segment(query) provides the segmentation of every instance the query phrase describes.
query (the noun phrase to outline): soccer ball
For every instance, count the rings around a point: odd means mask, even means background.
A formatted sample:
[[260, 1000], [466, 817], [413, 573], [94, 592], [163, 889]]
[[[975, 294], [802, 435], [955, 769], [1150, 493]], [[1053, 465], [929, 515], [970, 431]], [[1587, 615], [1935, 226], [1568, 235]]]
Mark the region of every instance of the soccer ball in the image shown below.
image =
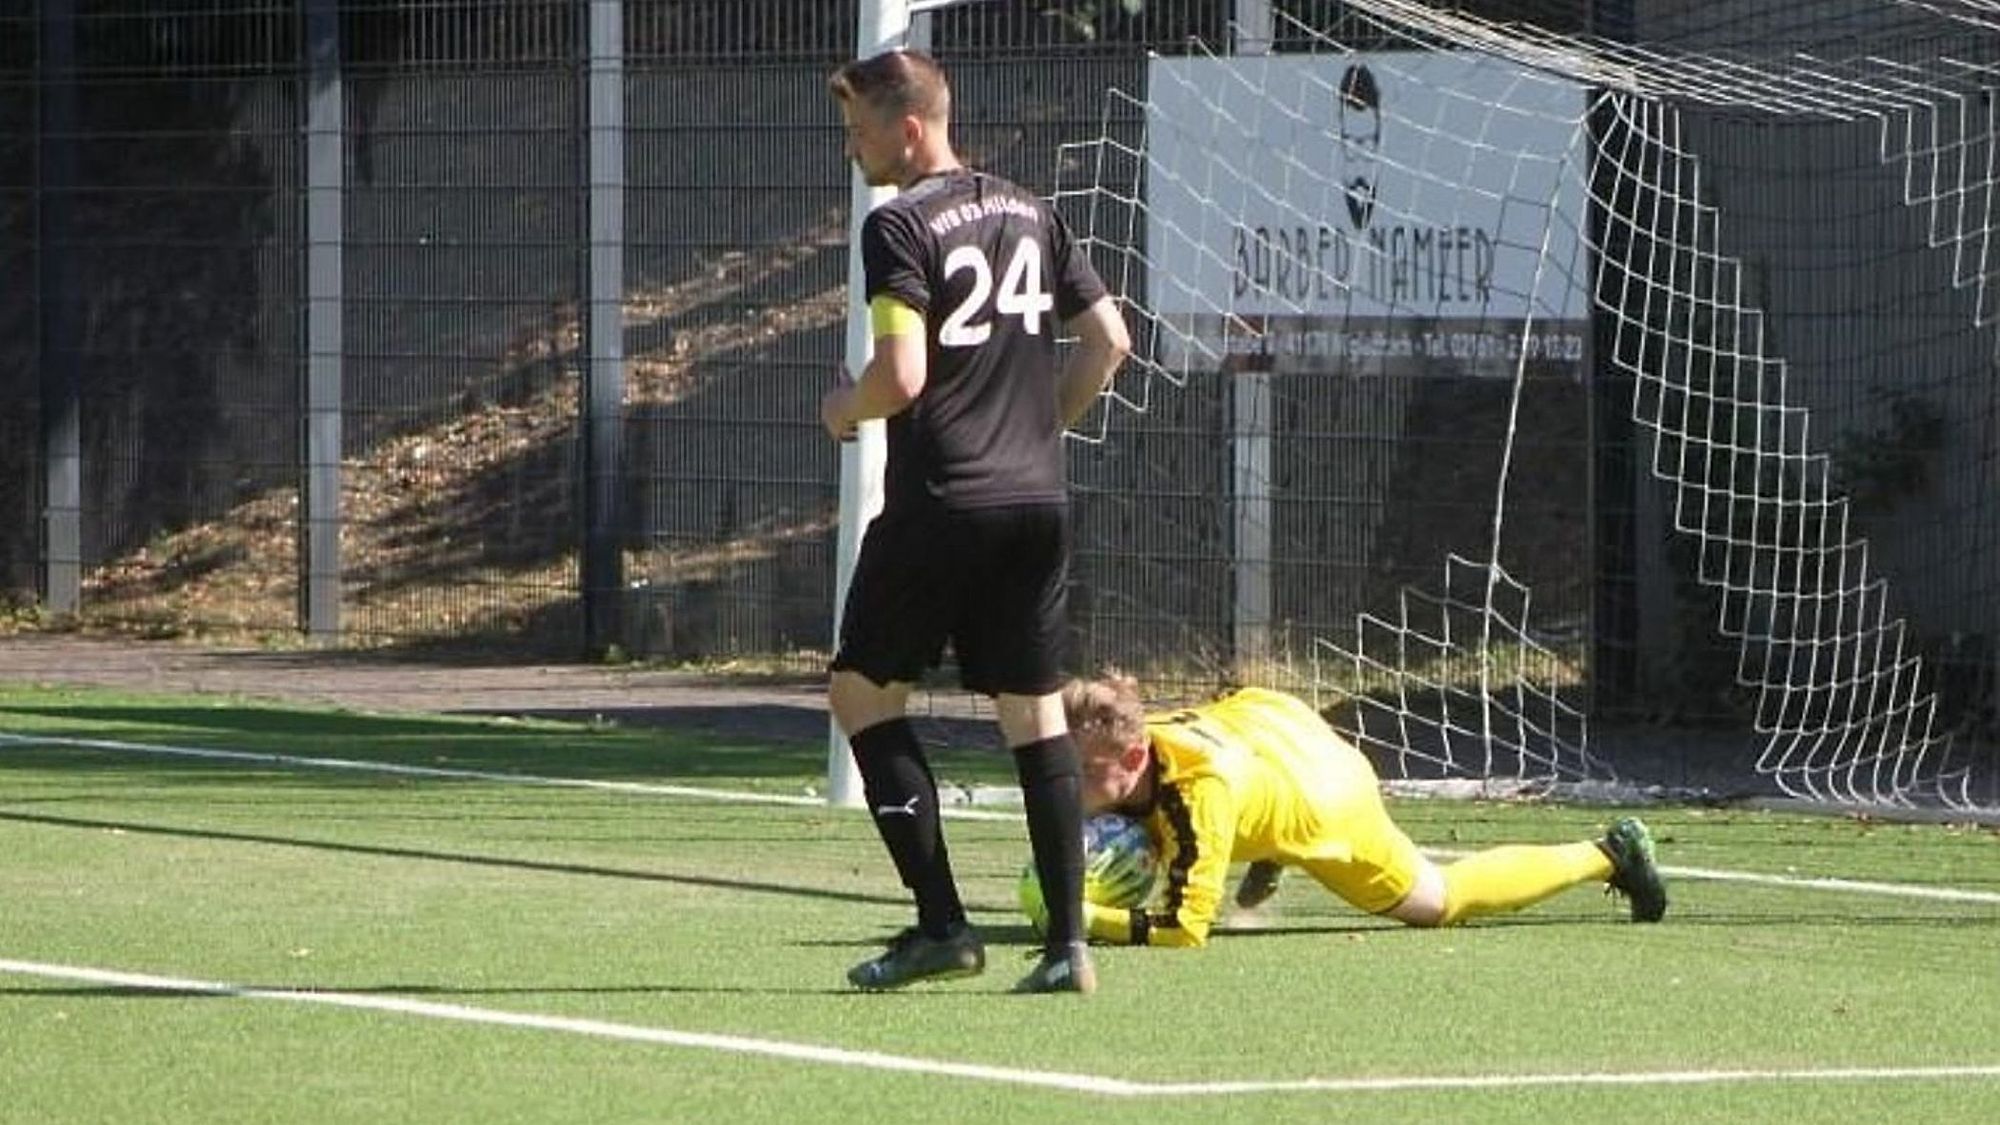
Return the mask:
[[[1101, 814], [1088, 818], [1084, 825], [1085, 901], [1116, 909], [1133, 909], [1142, 906], [1150, 896], [1158, 877], [1158, 852], [1144, 825], [1138, 820], [1114, 814]], [[1021, 872], [1022, 902], [1040, 904], [1042, 898], [1035, 869], [1031, 861]]]
[[1084, 828], [1085, 873], [1084, 897], [1089, 901], [1115, 908], [1131, 909], [1143, 905], [1150, 896], [1157, 878], [1159, 855], [1143, 823], [1135, 819], [1113, 814], [1100, 814], [1087, 819]]

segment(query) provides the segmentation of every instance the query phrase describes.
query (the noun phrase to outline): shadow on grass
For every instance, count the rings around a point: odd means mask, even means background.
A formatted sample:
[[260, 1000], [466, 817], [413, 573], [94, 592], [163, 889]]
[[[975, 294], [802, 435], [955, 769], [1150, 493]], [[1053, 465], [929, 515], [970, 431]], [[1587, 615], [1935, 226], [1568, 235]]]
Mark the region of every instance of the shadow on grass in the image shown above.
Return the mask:
[[[520, 717], [572, 723], [590, 723], [601, 719], [629, 729], [662, 728], [679, 731], [713, 733], [736, 738], [824, 745], [830, 730], [829, 716], [823, 705], [739, 704], [662, 704], [615, 708], [571, 708], [534, 706], [506, 712]], [[909, 720], [921, 743], [932, 752], [942, 750], [1003, 755], [1005, 750], [996, 722], [988, 718], [967, 718], [911, 713]], [[493, 715], [494, 711], [452, 710], [448, 714], [470, 716]]]
[[[230, 984], [226, 990], [216, 990], [118, 985], [37, 987], [0, 987], [0, 998], [115, 999], [235, 999], [246, 993], [321, 993], [419, 998], [430, 997], [605, 995], [669, 995], [684, 994], [829, 996], [846, 995], [871, 995], [848, 986], [808, 987], [650, 985], [461, 987], [399, 984], [356, 986], [322, 983], [308, 985], [295, 984]], [[902, 995], [950, 996], [949, 992], [910, 990]]]
[[[620, 994], [624, 995], [759, 995], [816, 997], [841, 996], [868, 997], [873, 1004], [885, 993], [870, 992], [843, 985], [814, 988], [809, 987], [650, 985], [459, 987], [424, 985], [341, 986], [336, 984], [292, 985], [231, 984], [227, 991], [177, 988], [147, 988], [122, 985], [37, 987], [0, 987], [0, 998], [126, 999], [236, 999], [244, 993], [318, 993], [404, 997], [446, 997]], [[946, 1001], [973, 993], [971, 989], [917, 986], [895, 992], [902, 1001], [927, 998]]]
[[908, 898], [839, 891], [801, 885], [638, 870], [601, 866], [340, 842], [260, 834], [0, 811], [0, 821], [99, 831], [106, 830], [181, 838], [262, 844], [347, 854], [409, 859], [558, 874], [640, 881], [876, 905], [908, 906]]
[[[447, 764], [457, 768], [596, 779], [811, 778], [825, 773], [825, 746], [708, 736], [658, 726], [632, 727], [553, 726], [490, 719], [396, 716], [261, 707], [233, 701], [226, 705], [202, 706], [14, 704], [0, 706], [0, 728], [13, 716], [57, 720], [60, 725], [10, 731], [28, 739], [77, 740], [162, 744], [245, 753], [335, 757], [351, 761], [420, 766]], [[150, 759], [148, 768], [214, 770], [216, 761], [161, 756]], [[90, 768], [95, 758], [68, 747], [59, 762], [44, 759], [40, 768]], [[129, 753], [107, 746], [99, 751], [104, 765], [130, 761]], [[374, 783], [322, 774], [315, 780], [330, 784]]]
[[[965, 904], [975, 918], [975, 930], [988, 947], [1018, 946], [1039, 949], [1042, 943], [1041, 936], [1026, 922], [997, 925], [976, 920], [979, 914], [1007, 914], [1015, 907], [969, 901]], [[847, 948], [880, 951], [897, 932], [892, 929], [861, 936], [847, 936], [794, 940], [788, 944], [801, 948]]]

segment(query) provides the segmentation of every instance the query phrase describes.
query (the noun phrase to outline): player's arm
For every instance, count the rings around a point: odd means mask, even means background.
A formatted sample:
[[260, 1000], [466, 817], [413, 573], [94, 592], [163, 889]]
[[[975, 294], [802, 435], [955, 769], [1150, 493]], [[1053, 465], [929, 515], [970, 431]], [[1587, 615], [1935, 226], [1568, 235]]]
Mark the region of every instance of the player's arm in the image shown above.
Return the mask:
[[905, 409], [922, 391], [927, 379], [927, 352], [924, 316], [892, 295], [879, 294], [871, 300], [869, 308], [870, 328], [874, 345], [871, 358], [851, 387], [829, 404], [829, 410], [838, 409], [838, 416], [826, 418], [830, 430], [838, 422], [846, 430], [863, 421], [891, 416]]
[[1184, 815], [1175, 815], [1167, 793], [1161, 794], [1168, 830], [1161, 854], [1168, 876], [1162, 908], [1147, 915], [1143, 937], [1146, 944], [1183, 947], [1204, 945], [1222, 904], [1235, 833], [1236, 817], [1234, 798], [1221, 778], [1207, 777], [1177, 788]]
[[1084, 415], [1098, 396], [1108, 387], [1115, 372], [1131, 349], [1131, 339], [1122, 315], [1110, 296], [1098, 298], [1081, 313], [1065, 322], [1065, 330], [1079, 340], [1070, 353], [1059, 381], [1059, 415], [1065, 427], [1072, 425]]
[[930, 297], [921, 265], [921, 237], [904, 222], [891, 220], [879, 209], [864, 220], [861, 243], [873, 355], [851, 385], [843, 383], [827, 393], [821, 403], [822, 422], [830, 434], [839, 439], [850, 438], [859, 422], [893, 416], [909, 406], [922, 391], [927, 380], [927, 333], [923, 311]]
[[1058, 212], [1050, 211], [1047, 216], [1049, 247], [1052, 256], [1056, 314], [1061, 317], [1065, 332], [1079, 339], [1058, 379], [1059, 418], [1066, 429], [1080, 419], [1109, 384], [1116, 370], [1131, 349], [1131, 339], [1121, 313], [1091, 263], [1088, 255], [1076, 243]]
[[1185, 947], [1203, 946], [1220, 909], [1234, 837], [1235, 815], [1233, 800], [1222, 780], [1208, 777], [1162, 795], [1169, 831], [1162, 843], [1160, 862], [1167, 868], [1168, 880], [1160, 910], [1122, 910], [1085, 902], [1085, 918], [1090, 938], [1106, 943]]

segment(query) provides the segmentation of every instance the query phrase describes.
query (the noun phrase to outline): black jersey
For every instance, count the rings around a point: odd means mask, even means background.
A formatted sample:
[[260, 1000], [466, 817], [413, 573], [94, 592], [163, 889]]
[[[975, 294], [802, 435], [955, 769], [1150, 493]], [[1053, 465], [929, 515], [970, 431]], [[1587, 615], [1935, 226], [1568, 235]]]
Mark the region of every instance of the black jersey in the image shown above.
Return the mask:
[[921, 179], [869, 214], [861, 232], [867, 298], [890, 296], [924, 315], [928, 359], [926, 384], [911, 406], [889, 418], [884, 509], [929, 501], [954, 509], [1062, 502], [1066, 495], [1054, 348], [1060, 324], [1105, 296], [1105, 287], [1056, 214], [1039, 199], [1001, 178], [956, 168]]

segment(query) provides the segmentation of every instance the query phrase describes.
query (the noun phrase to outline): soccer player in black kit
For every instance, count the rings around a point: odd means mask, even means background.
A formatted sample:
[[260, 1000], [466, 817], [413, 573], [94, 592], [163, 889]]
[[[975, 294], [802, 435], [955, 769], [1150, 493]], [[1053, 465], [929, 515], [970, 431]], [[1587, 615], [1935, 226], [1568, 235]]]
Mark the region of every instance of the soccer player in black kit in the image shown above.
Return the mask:
[[[1044, 956], [1015, 987], [1020, 992], [1091, 992], [1097, 984], [1083, 929], [1080, 764], [1060, 699], [1069, 527], [1062, 434], [1101, 393], [1131, 345], [1122, 318], [1088, 260], [1054, 212], [1030, 192], [959, 164], [948, 139], [949, 89], [940, 67], [920, 52], [891, 51], [841, 67], [829, 83], [847, 126], [847, 150], [870, 184], [901, 189], [865, 219], [861, 239], [874, 356], [857, 378], [824, 396], [821, 420], [833, 438], [846, 440], [865, 419], [888, 419], [883, 511], [865, 531], [846, 603], [828, 691], [832, 713], [850, 740], [874, 823], [917, 907], [917, 923], [847, 974], [851, 983], [869, 991], [976, 974], [985, 968], [984, 946], [966, 920], [943, 838], [935, 780], [905, 712], [911, 685], [953, 645], [966, 688], [990, 696], [1022, 785], [1033, 859], [1050, 908]], [[1079, 339], [1059, 372], [1054, 345], [1060, 330]]]

